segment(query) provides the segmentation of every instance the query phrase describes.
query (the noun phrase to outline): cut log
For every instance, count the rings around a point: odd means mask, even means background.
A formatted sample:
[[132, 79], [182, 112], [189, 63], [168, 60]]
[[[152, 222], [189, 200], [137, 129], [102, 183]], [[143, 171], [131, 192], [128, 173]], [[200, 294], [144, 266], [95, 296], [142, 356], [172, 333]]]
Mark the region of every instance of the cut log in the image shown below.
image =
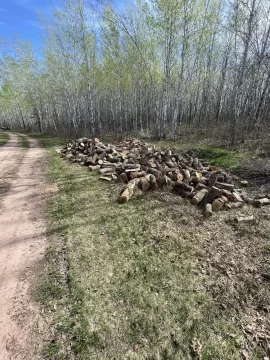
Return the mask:
[[111, 182], [112, 180], [112, 176], [102, 176], [98, 179], [107, 181]]
[[173, 186], [175, 189], [179, 188], [189, 192], [193, 192], [194, 191], [194, 187], [185, 183], [181, 182], [175, 182], [174, 181]]
[[195, 183], [196, 184], [200, 182], [203, 176], [202, 173], [198, 172], [195, 172], [195, 174], [192, 174], [191, 179], [191, 181]]
[[149, 168], [156, 168], [157, 167], [155, 162], [153, 161], [154, 162], [150, 161], [148, 162], [147, 162], [146, 166]]
[[241, 196], [244, 202], [245, 202], [250, 205], [253, 205], [255, 200], [249, 197], [245, 194], [241, 194]]
[[223, 195], [221, 190], [214, 186], [212, 186], [207, 196], [207, 202], [211, 203], [217, 198], [221, 198], [222, 196]]
[[221, 197], [222, 201], [223, 199], [224, 204], [228, 202], [229, 201], [227, 197], [223, 195]]
[[71, 154], [68, 154], [64, 157], [68, 160], [71, 160], [73, 158], [73, 154], [69, 153]]
[[156, 169], [152, 168], [149, 168], [148, 171], [148, 173], [153, 175], [157, 178], [158, 178], [162, 175], [160, 171]]
[[195, 188], [198, 190], [205, 189], [209, 189], [209, 187], [202, 183], [198, 183]]
[[90, 165], [89, 166], [89, 170], [92, 171], [96, 171], [100, 169], [100, 165], [94, 165], [96, 166]]
[[239, 193], [237, 191], [233, 191], [232, 194], [234, 198], [235, 201], [238, 202], [243, 202], [243, 200]]
[[98, 159], [98, 155], [99, 154], [95, 153], [92, 158], [92, 163], [95, 164]]
[[254, 223], [256, 222], [256, 218], [253, 215], [244, 217], [243, 216], [239, 217], [235, 217], [233, 220], [238, 223], [252, 223], [250, 222]]
[[107, 159], [109, 162], [113, 163], [117, 163], [121, 162], [121, 158], [119, 157], [108, 156]]
[[111, 168], [101, 168], [103, 169], [99, 169], [99, 173], [103, 175], [108, 174], [113, 175], [111, 174], [116, 174], [116, 173], [115, 169]]
[[248, 185], [248, 181], [244, 180], [240, 181], [240, 183], [243, 187], [247, 187]]
[[171, 160], [167, 161], [165, 161], [165, 164], [170, 168], [174, 168], [175, 167], [175, 163]]
[[199, 167], [199, 162], [198, 158], [194, 158], [193, 160], [192, 167], [197, 170]]
[[233, 184], [229, 184], [225, 183], [216, 182], [216, 185], [215, 186], [221, 189], [232, 190], [234, 189], [234, 185]]
[[205, 217], [209, 217], [212, 216], [213, 212], [212, 208], [212, 204], [208, 203], [205, 205], [205, 209], [204, 213]]
[[112, 163], [107, 161], [103, 161], [102, 168], [109, 167], [113, 168], [112, 167], [114, 168], [115, 166], [116, 165]]
[[140, 169], [140, 165], [138, 164], [125, 163], [127, 164], [123, 165], [123, 169], [126, 170], [131, 169], [136, 170]]
[[126, 173], [121, 173], [119, 176], [120, 180], [125, 183], [128, 183], [128, 177]]
[[196, 195], [192, 198], [192, 202], [194, 205], [198, 205], [208, 193], [208, 190], [206, 189], [200, 189], [202, 190], [198, 191]]
[[184, 177], [184, 179], [188, 181], [190, 181], [190, 171], [188, 169], [184, 169], [182, 170]]
[[121, 203], [125, 203], [129, 201], [133, 194], [134, 190], [135, 187], [137, 182], [135, 180], [131, 180], [124, 188], [121, 195], [120, 194], [119, 201]]
[[157, 179], [157, 182], [158, 186], [162, 188], [168, 184], [168, 180], [169, 178], [165, 175], [162, 176]]
[[214, 200], [212, 206], [213, 211], [219, 211], [224, 205], [224, 200], [221, 198], [217, 198], [219, 199]]
[[142, 191], [145, 192], [150, 188], [150, 183], [145, 177], [140, 179], [140, 184], [139, 182], [141, 189], [142, 187]]
[[269, 205], [270, 203], [270, 199], [266, 198], [261, 198], [263, 199], [258, 199], [254, 200], [254, 202], [253, 203], [255, 207], [260, 207], [265, 205]]
[[227, 197], [229, 200], [233, 200], [234, 199], [234, 195], [229, 191], [225, 189], [221, 189], [223, 195]]
[[145, 177], [150, 184], [152, 189], [157, 189], [157, 182], [156, 177], [152, 174], [147, 174], [149, 175], [145, 175], [147, 176]]
[[210, 187], [215, 186], [215, 185], [217, 181], [217, 176], [216, 172], [215, 172], [211, 174], [208, 180], [208, 184]]
[[147, 174], [143, 171], [141, 172], [131, 172], [130, 174], [130, 178], [133, 179], [143, 177], [147, 176], [145, 175]]
[[227, 210], [230, 209], [237, 209], [243, 207], [244, 203], [245, 202], [232, 202], [234, 203], [229, 203], [225, 204], [225, 206]]
[[176, 175], [176, 181], [180, 181], [179, 182], [183, 181], [184, 177], [183, 176], [179, 171]]
[[124, 171], [128, 174], [132, 174], [130, 173], [136, 172], [134, 173], [140, 172], [140, 168], [136, 168], [132, 169], [127, 169]]

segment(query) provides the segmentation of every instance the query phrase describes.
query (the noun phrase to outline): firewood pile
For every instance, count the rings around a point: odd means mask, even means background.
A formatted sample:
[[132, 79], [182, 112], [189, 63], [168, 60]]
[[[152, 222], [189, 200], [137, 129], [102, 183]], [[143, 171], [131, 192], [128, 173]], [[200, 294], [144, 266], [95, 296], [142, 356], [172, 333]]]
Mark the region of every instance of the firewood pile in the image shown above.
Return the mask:
[[[189, 153], [181, 154], [169, 149], [165, 150], [134, 139], [123, 141], [114, 145], [102, 143], [99, 139], [93, 139], [81, 138], [66, 145], [61, 151], [61, 156], [73, 163], [79, 163], [82, 165], [88, 166], [90, 171], [97, 171], [100, 175], [100, 180], [113, 181], [119, 181], [125, 184], [121, 192], [119, 199], [119, 203], [125, 203], [131, 198], [136, 188], [140, 188], [142, 192], [170, 186], [174, 192], [185, 198], [189, 198], [192, 204], [201, 206], [204, 210], [205, 216], [211, 216], [213, 211], [217, 211], [223, 209], [234, 209], [242, 207], [246, 203], [251, 204], [258, 207], [270, 204], [270, 199], [266, 198], [256, 199], [249, 198], [245, 192], [241, 189], [236, 189], [231, 175], [212, 166], [206, 162], [193, 156]], [[239, 184], [246, 187], [247, 181], [243, 181]]]

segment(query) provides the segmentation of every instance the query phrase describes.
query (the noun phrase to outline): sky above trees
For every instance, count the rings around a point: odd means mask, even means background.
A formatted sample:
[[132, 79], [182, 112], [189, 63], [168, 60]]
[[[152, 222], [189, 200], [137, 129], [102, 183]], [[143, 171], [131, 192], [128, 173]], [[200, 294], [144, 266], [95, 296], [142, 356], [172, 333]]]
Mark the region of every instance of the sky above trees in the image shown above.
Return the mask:
[[38, 52], [40, 44], [40, 38], [42, 34], [42, 24], [40, 23], [38, 13], [49, 13], [53, 2], [56, 6], [60, 1], [58, 0], [54, 0], [52, 2], [49, 0], [13, 0], [9, 1], [3, 0], [0, 3], [0, 36], [10, 40], [15, 37], [20, 37], [21, 39], [31, 41], [34, 47]]
[[[53, 7], [61, 7], [62, 0], [0, 0], [0, 36], [11, 41], [14, 37], [18, 37], [23, 40], [30, 41], [36, 53], [40, 52], [41, 40], [43, 34], [44, 28], [40, 20], [40, 15], [49, 15]], [[119, 7], [123, 6], [128, 0], [116, 0], [115, 3]]]

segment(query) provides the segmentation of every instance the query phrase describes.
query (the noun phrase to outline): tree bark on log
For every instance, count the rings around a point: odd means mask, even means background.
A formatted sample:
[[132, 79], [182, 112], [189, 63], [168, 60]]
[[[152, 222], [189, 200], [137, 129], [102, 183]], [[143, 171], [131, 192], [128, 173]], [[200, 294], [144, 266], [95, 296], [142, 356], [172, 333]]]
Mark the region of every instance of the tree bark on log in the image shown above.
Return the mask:
[[212, 206], [213, 211], [215, 211], [215, 212], [220, 210], [224, 205], [224, 200], [221, 198], [217, 198], [219, 199], [214, 200]]
[[212, 216], [213, 212], [212, 208], [212, 204], [208, 203], [205, 205], [205, 209], [204, 213], [205, 217], [209, 217]]
[[121, 195], [120, 194], [119, 202], [121, 203], [125, 203], [129, 201], [133, 194], [134, 190], [135, 187], [137, 183], [134, 178], [134, 180], [131, 180], [124, 188]]
[[192, 198], [192, 202], [194, 205], [198, 205], [204, 198], [208, 193], [208, 190], [206, 189], [200, 189], [202, 190], [198, 191], [196, 195]]
[[139, 182], [141, 189], [142, 187], [142, 191], [145, 192], [150, 188], [150, 183], [145, 177], [140, 179], [140, 184]]
[[96, 171], [100, 169], [100, 165], [94, 165], [96, 166], [89, 165], [89, 169], [92, 173], [92, 171]]

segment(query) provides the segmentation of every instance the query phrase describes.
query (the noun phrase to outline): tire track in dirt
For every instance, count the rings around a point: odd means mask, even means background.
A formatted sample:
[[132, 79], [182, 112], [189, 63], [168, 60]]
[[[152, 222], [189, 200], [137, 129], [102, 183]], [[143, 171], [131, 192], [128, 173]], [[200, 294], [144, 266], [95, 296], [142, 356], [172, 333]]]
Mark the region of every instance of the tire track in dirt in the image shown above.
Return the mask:
[[25, 151], [18, 147], [18, 136], [11, 134], [10, 140], [0, 151], [0, 181], [4, 181], [3, 174], [12, 173], [14, 166], [18, 166], [16, 160], [20, 153], [25, 153], [16, 175], [10, 181], [10, 188], [4, 196], [0, 205], [0, 289], [1, 293], [0, 300], [0, 360], [13, 359], [36, 359], [31, 351], [33, 347], [31, 343], [34, 324], [38, 315], [38, 308], [29, 294], [36, 272], [43, 260], [45, 249], [45, 229], [42, 211], [44, 180], [44, 173], [45, 155], [44, 150], [40, 148], [35, 140], [29, 139], [29, 149]]
[[20, 158], [22, 154], [22, 149], [19, 148], [18, 140], [18, 136], [16, 134], [10, 133], [9, 135], [10, 137], [9, 141], [4, 145], [0, 148], [0, 181], [4, 180], [6, 175], [14, 171], [14, 163], [18, 163], [18, 161]]

